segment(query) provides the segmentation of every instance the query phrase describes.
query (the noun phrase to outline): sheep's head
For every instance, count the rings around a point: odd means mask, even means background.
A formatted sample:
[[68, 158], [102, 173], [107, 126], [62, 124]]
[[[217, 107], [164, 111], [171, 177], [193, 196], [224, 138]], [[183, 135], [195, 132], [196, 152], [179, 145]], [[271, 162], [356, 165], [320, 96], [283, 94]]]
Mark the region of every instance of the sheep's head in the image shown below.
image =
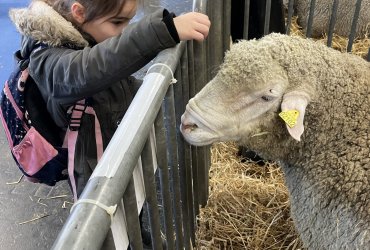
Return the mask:
[[[301, 90], [299, 86], [293, 86], [289, 81], [286, 70], [278, 61], [274, 59], [264, 46], [259, 46], [260, 41], [245, 41], [235, 44], [227, 54], [219, 72], [195, 97], [190, 100], [182, 117], [181, 131], [184, 137], [190, 144], [200, 146], [222, 141], [236, 141], [258, 151], [262, 151], [278, 138], [281, 143], [299, 141], [304, 129], [303, 122], [306, 107], [310, 98], [308, 93]], [[293, 113], [293, 124], [288, 125], [279, 115], [282, 111], [285, 115]]]

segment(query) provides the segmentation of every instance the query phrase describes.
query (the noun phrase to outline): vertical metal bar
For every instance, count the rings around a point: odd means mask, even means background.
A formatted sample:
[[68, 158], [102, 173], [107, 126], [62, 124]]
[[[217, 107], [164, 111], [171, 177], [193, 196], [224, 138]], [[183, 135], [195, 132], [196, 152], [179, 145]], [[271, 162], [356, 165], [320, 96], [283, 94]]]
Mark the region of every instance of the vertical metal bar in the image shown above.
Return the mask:
[[329, 26], [328, 35], [327, 46], [330, 47], [332, 46], [333, 34], [336, 21], [337, 17], [337, 12], [339, 1], [340, 0], [333, 0], [332, 12], [331, 14]]
[[294, 12], [293, 8], [294, 4], [294, 0], [289, 0], [288, 5], [288, 12], [286, 28], [286, 34], [289, 35], [290, 33], [291, 26], [293, 13]]
[[270, 19], [271, 13], [271, 0], [266, 0], [265, 12], [264, 23], [264, 35], [267, 35], [269, 32]]
[[307, 26], [306, 37], [311, 37], [312, 33], [312, 28], [314, 16], [315, 6], [316, 0], [311, 0], [309, 15]]
[[[189, 201], [189, 209], [188, 207], [190, 221], [191, 225], [191, 235], [193, 244], [195, 245], [195, 234], [196, 224], [195, 222], [196, 218], [194, 213], [194, 209], [195, 203], [194, 198], [193, 183], [194, 183], [192, 174], [193, 168], [193, 164], [191, 160], [191, 155], [192, 153], [191, 146], [186, 143], [185, 153], [186, 167], [187, 172], [186, 175], [188, 185], [187, 188], [188, 189], [187, 194], [187, 198]], [[188, 72], [182, 75], [187, 78], [187, 84], [183, 84], [183, 93], [187, 104], [192, 95], [193, 97], [195, 92], [194, 83], [194, 70], [193, 49], [192, 42], [189, 40], [186, 49], [187, 64], [184, 65], [184, 69]]]
[[178, 66], [175, 74], [177, 79], [181, 81], [174, 85], [174, 97], [176, 101], [175, 104], [176, 131], [176, 137], [178, 152], [179, 183], [176, 185], [180, 185], [181, 203], [181, 209], [182, 213], [183, 225], [184, 243], [185, 249], [190, 249], [190, 228], [188, 208], [187, 191], [186, 187], [188, 183], [186, 181], [185, 150], [185, 142], [183, 137], [180, 131], [181, 117], [185, 110], [185, 106], [183, 92], [182, 87], [187, 83], [182, 81], [182, 71], [184, 60], [181, 60], [181, 65]]
[[[188, 215], [190, 235], [193, 245], [195, 245], [195, 219], [193, 209], [193, 202], [192, 167], [190, 158], [191, 152], [190, 145], [184, 140], [184, 169], [185, 173], [182, 173], [183, 178], [185, 178], [186, 188], [185, 196], [187, 213]], [[189, 75], [189, 70], [188, 65], [189, 65], [187, 48], [185, 48], [185, 51], [181, 59], [182, 81], [182, 88], [184, 104], [185, 106], [189, 100], [189, 86], [190, 82]]]
[[192, 167], [193, 173], [192, 171], [193, 177], [193, 191], [194, 209], [194, 213], [195, 217], [199, 215], [200, 210], [199, 209], [200, 202], [199, 201], [199, 186], [200, 180], [198, 176], [198, 151], [196, 146], [191, 146], [191, 155]]
[[[210, 48], [213, 52], [215, 61], [210, 61], [204, 60], [204, 66], [206, 70], [210, 71], [211, 68], [211, 74], [209, 74], [209, 77], [205, 78], [204, 81], [203, 87], [207, 81], [211, 78], [213, 78], [217, 70], [223, 59], [224, 45], [224, 38], [225, 34], [224, 25], [224, 1], [222, 0], [213, 0], [212, 2], [214, 14], [213, 14], [216, 20], [218, 29], [216, 32], [216, 37], [213, 37], [212, 42], [213, 42], [210, 46]], [[230, 11], [231, 9], [231, 3], [230, 5]]]
[[175, 132], [176, 125], [175, 114], [174, 93], [174, 89], [172, 84], [168, 90], [164, 100], [165, 125], [167, 137], [167, 142], [168, 162], [170, 167], [172, 180], [171, 181], [172, 185], [173, 197], [174, 219], [175, 223], [176, 239], [176, 245], [177, 249], [183, 249], [184, 244], [183, 237], [182, 215], [181, 208], [180, 189], [178, 185], [179, 181], [178, 158], [177, 152], [176, 135], [176, 130]]
[[362, 0], [357, 0], [356, 5], [356, 6], [352, 23], [351, 27], [351, 31], [350, 34], [347, 48], [347, 52], [351, 52], [352, 50], [353, 43], [356, 35], [356, 29], [360, 12], [361, 8], [361, 6]]
[[[195, 71], [195, 62], [194, 53], [195, 55], [194, 42], [192, 41], [188, 41], [188, 62], [189, 68], [188, 66], [189, 72], [189, 96], [190, 98], [194, 97], [197, 92]], [[194, 217], [196, 217], [199, 213], [198, 192], [195, 190], [198, 190], [197, 167], [198, 168], [196, 157], [196, 148], [192, 146], [190, 147], [191, 153], [191, 164], [192, 168], [193, 184], [193, 199], [194, 213]]]
[[243, 33], [243, 39], [248, 39], [249, 25], [250, 6], [250, 0], [245, 0], [244, 11], [244, 16]]
[[209, 168], [207, 164], [206, 165], [206, 160], [208, 147], [198, 147], [197, 149], [198, 173], [198, 177], [199, 185], [198, 183], [199, 200], [199, 204], [204, 207], [207, 203], [208, 199], [208, 170]]
[[[204, 174], [206, 167], [204, 163], [204, 148], [202, 147], [192, 147], [196, 152], [196, 154], [193, 154], [193, 163], [196, 162], [196, 167], [192, 169], [194, 169], [194, 175], [196, 182], [194, 189], [197, 194], [196, 196], [197, 200], [200, 205], [204, 205], [205, 203], [204, 196], [208, 187], [205, 187], [204, 178]], [[203, 62], [200, 64], [196, 64], [195, 76], [197, 80], [196, 85], [197, 89], [197, 93], [204, 86], [206, 82], [205, 83], [204, 75], [202, 69], [204, 69]], [[194, 54], [200, 55], [202, 54], [194, 52], [196, 53]]]
[[191, 148], [189, 144], [185, 143], [185, 177], [187, 185], [186, 188], [187, 190], [186, 195], [187, 195], [186, 199], [188, 203], [187, 210], [188, 208], [188, 213], [190, 228], [190, 235], [193, 245], [195, 245], [195, 240], [196, 222], [196, 218], [194, 214], [194, 210], [193, 189], [193, 182], [192, 171], [191, 152]]
[[[194, 53], [198, 57], [194, 57], [196, 86], [196, 92], [199, 92], [203, 88], [206, 83], [207, 78], [206, 75], [206, 49], [204, 43], [195, 42], [193, 43], [194, 49]], [[208, 167], [204, 163], [204, 148], [199, 147], [197, 150], [197, 165], [196, 169], [199, 179], [197, 179], [197, 187], [196, 191], [200, 195], [198, 200], [201, 204], [205, 204], [206, 202], [204, 199], [209, 186], [205, 187], [204, 179], [204, 175], [207, 170], [208, 173]], [[206, 9], [206, 1], [195, 1], [194, 7], [198, 9], [200, 12], [205, 13]], [[199, 4], [204, 8], [204, 9], [199, 8]], [[215, 2], [218, 3], [220, 2]]]
[[[212, 49], [213, 44], [215, 44], [214, 39], [216, 39], [216, 40], [220, 38], [219, 34], [221, 33], [218, 29], [217, 23], [217, 16], [215, 16], [216, 11], [214, 11], [215, 4], [208, 4], [207, 7], [207, 15], [208, 15], [212, 25], [212, 27], [209, 31], [209, 33], [208, 37], [205, 42], [206, 44], [206, 61], [209, 70], [207, 72], [207, 78], [211, 78], [212, 67], [212, 63], [214, 60], [214, 52]], [[218, 33], [216, 33], [216, 29], [217, 31]]]
[[[191, 241], [192, 245], [195, 246], [195, 219], [193, 211], [193, 201], [192, 197], [193, 195], [191, 173], [191, 161], [189, 161], [190, 147], [188, 143], [181, 137], [183, 145], [183, 160], [184, 164], [182, 168], [180, 168], [180, 175], [185, 185], [183, 188], [183, 196], [184, 204], [186, 211], [182, 214], [184, 214], [184, 221], [187, 216], [187, 222], [184, 223], [184, 228], [188, 230], [188, 238], [184, 238], [188, 241]], [[186, 47], [180, 61], [181, 65], [182, 85], [183, 107], [184, 111], [189, 100], [190, 95], [189, 90], [190, 81], [189, 76], [189, 71], [188, 64], [189, 66], [188, 55], [188, 51]], [[180, 121], [181, 123], [181, 116]]]
[[[223, 48], [222, 52], [225, 52], [226, 51], [230, 49], [231, 37], [231, 1], [224, 1], [223, 4], [224, 4], [223, 9], [223, 34], [222, 32], [223, 40]], [[222, 61], [224, 53], [222, 53], [220, 64]]]
[[[195, 64], [195, 76], [196, 82], [195, 81], [196, 94], [202, 89], [206, 82], [205, 73], [204, 47], [201, 43], [194, 42], [194, 54], [198, 56], [194, 58]], [[199, 157], [203, 157], [203, 154], [200, 152], [204, 150], [200, 147], [192, 147], [196, 152], [196, 158], [193, 157], [193, 162], [196, 162], [196, 167], [192, 169], [194, 169], [194, 176], [196, 181], [195, 188], [197, 194], [196, 197], [200, 204], [204, 204], [204, 200], [201, 197], [204, 192], [204, 185], [202, 175], [205, 167], [203, 163]], [[195, 172], [197, 172], [196, 174], [195, 176]]]
[[161, 108], [155, 121], [155, 127], [157, 147], [157, 161], [159, 170], [161, 189], [161, 194], [163, 207], [164, 219], [164, 223], [167, 245], [167, 249], [175, 249], [173, 222], [172, 204], [171, 201], [170, 188], [168, 172], [168, 164], [166, 148], [166, 141], [165, 130], [163, 122], [164, 116]]
[[[194, 68], [194, 76], [196, 80], [196, 82], [195, 89], [196, 93], [200, 91], [201, 87], [202, 89], [205, 84], [206, 80], [206, 51], [205, 44], [201, 42], [198, 42], [194, 41], [193, 44], [193, 50], [195, 55], [197, 55], [194, 59], [194, 65], [196, 65]], [[205, 13], [207, 12], [207, 0], [194, 0], [193, 5], [193, 10], [198, 12]]]
[[[189, 89], [190, 85], [190, 75], [188, 51], [188, 47], [185, 47], [184, 52], [181, 58], [180, 59], [181, 79], [181, 83], [182, 88], [181, 92], [182, 92], [183, 111], [185, 111], [186, 106], [190, 98], [190, 93]], [[181, 121], [181, 116], [180, 119]]]
[[188, 58], [188, 62], [189, 88], [189, 98], [190, 98], [194, 97], [196, 93], [195, 81], [195, 77], [194, 60], [194, 52], [193, 41], [188, 41], [187, 44]]
[[[202, 55], [206, 52], [202, 50], [205, 49], [203, 44], [196, 43], [194, 48], [200, 50], [194, 52], [198, 56], [200, 60], [196, 60], [197, 68], [200, 62], [203, 69], [198, 71], [198, 75], [205, 71], [209, 72], [200, 79], [196, 77], [198, 83], [201, 81], [201, 86], [204, 86], [205, 82], [209, 79], [213, 77], [217, 71], [218, 66], [219, 66], [223, 59], [223, 53], [224, 49], [223, 40], [224, 42], [223, 33], [223, 5], [222, 0], [213, 0], [209, 8], [212, 19], [212, 28], [209, 35], [207, 51], [209, 60], [206, 59], [206, 55]], [[199, 87], [197, 93], [200, 89]]]
[[204, 206], [207, 204], [209, 195], [209, 170], [211, 163], [211, 146], [204, 146], [204, 163], [205, 167], [204, 172], [204, 185], [205, 189], [204, 198]]
[[124, 210], [125, 210], [127, 225], [127, 231], [130, 243], [130, 246], [134, 249], [143, 249], [143, 248], [140, 225], [138, 215], [137, 203], [136, 199], [134, 181], [132, 176], [123, 195]]
[[154, 166], [153, 162], [152, 149], [150, 139], [148, 139], [143, 149], [141, 157], [142, 161], [142, 166], [146, 198], [146, 202], [148, 211], [149, 223], [151, 231], [152, 246], [154, 250], [159, 250], [163, 249], [161, 233], [160, 220], [157, 198], [157, 190], [154, 175]]
[[200, 12], [205, 14], [207, 9], [207, 0], [194, 0], [193, 3], [193, 11]]

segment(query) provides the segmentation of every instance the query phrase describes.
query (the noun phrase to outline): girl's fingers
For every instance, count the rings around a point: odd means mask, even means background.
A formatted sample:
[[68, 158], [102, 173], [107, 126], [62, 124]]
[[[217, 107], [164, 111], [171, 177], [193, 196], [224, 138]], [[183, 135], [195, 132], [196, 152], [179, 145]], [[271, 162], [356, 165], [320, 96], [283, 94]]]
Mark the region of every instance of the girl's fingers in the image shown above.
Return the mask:
[[194, 31], [192, 35], [192, 39], [196, 40], [197, 41], [204, 41], [205, 37], [202, 33], [195, 31]]
[[208, 26], [204, 24], [198, 24], [196, 28], [196, 31], [200, 32], [204, 37], [205, 39], [208, 35], [209, 31], [209, 26]]
[[191, 12], [174, 18], [174, 20], [175, 26], [178, 32], [180, 40], [189, 40], [193, 39], [198, 41], [202, 41], [208, 36], [209, 30], [211, 23], [207, 15], [205, 15], [201, 13]]
[[210, 27], [211, 23], [208, 17], [208, 16], [201, 14], [204, 15], [197, 19], [198, 22], [203, 24], [209, 27]]

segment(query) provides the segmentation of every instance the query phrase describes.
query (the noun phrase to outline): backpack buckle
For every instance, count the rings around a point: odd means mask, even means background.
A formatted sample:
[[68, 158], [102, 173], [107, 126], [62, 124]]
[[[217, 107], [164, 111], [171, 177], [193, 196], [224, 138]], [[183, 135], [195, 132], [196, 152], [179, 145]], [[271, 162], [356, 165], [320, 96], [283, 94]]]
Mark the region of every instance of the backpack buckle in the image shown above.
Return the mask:
[[27, 68], [29, 63], [29, 59], [24, 59], [26, 60], [22, 60], [18, 62], [18, 67], [19, 67], [21, 71], [23, 71]]
[[29, 59], [26, 59], [22, 57], [21, 52], [20, 50], [19, 50], [14, 53], [15, 62], [16, 61], [18, 66], [21, 71], [23, 71], [27, 68], [29, 63]]
[[84, 100], [76, 103], [73, 107], [71, 111], [72, 112], [69, 123], [69, 129], [72, 131], [77, 131], [80, 127], [82, 119], [82, 117], [85, 112], [87, 106], [86, 105]]

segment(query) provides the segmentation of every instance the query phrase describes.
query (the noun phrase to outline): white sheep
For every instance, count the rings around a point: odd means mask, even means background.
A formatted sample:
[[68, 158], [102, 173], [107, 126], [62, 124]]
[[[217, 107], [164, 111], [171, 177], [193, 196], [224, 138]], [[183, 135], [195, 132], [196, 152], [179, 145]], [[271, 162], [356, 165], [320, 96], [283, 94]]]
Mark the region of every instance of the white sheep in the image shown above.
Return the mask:
[[[312, 40], [284, 35], [272, 34], [259, 40], [243, 41], [236, 44], [226, 53], [225, 60], [218, 73], [195, 97], [190, 100], [182, 117], [181, 131], [185, 139], [191, 144], [201, 146], [220, 141], [235, 141], [255, 151], [266, 159], [274, 160], [280, 163], [285, 177], [290, 196], [292, 216], [305, 247], [315, 250], [322, 249], [370, 249], [370, 77], [370, 63], [357, 56], [340, 52]], [[282, 117], [289, 117], [286, 122], [278, 115], [282, 112]]]
[[[330, 1], [326, 0], [316, 0], [314, 14], [312, 30], [312, 37], [319, 37], [326, 33], [328, 33], [330, 20], [332, 11], [333, 0]], [[334, 32], [339, 35], [349, 37], [355, 10], [357, 0], [339, 0], [338, 2], [337, 17]], [[356, 31], [356, 36], [361, 37], [370, 33], [370, 0], [362, 0]], [[307, 25], [310, 9], [311, 0], [295, 0], [294, 4], [294, 8], [298, 17], [297, 23], [305, 30], [307, 29]], [[288, 0], [284, 0], [284, 5], [288, 6]]]

